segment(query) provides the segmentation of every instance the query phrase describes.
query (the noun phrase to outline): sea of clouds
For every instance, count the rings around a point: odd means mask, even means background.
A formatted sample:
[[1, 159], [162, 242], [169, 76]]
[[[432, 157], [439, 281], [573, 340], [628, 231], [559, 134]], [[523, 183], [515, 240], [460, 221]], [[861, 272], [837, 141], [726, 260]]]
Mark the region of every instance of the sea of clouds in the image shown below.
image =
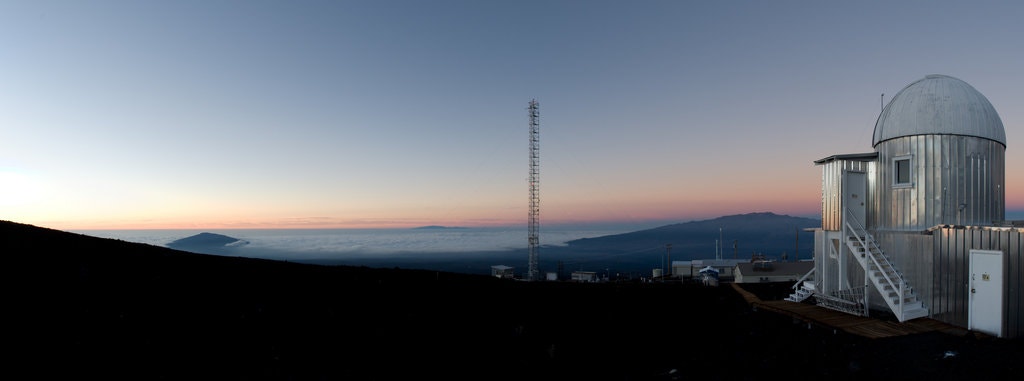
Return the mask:
[[[393, 229], [224, 229], [202, 230], [84, 230], [77, 233], [104, 238], [110, 238], [165, 247], [170, 242], [205, 232], [220, 234], [245, 241], [245, 245], [234, 245], [216, 250], [210, 253], [283, 260], [336, 259], [381, 257], [420, 254], [446, 254], [496, 252], [528, 249], [528, 230], [524, 227], [491, 227], [485, 228]], [[571, 240], [623, 233], [633, 231], [628, 227], [564, 227], [543, 229], [538, 235], [541, 246], [564, 246]]]

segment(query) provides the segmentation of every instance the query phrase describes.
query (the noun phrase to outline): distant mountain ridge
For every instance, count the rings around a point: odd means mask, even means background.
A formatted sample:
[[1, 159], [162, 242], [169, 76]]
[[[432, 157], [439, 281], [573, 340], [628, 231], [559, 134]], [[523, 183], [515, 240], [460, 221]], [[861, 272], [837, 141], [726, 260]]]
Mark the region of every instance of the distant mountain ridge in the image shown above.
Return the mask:
[[822, 222], [818, 219], [781, 215], [770, 212], [758, 212], [724, 216], [712, 219], [667, 225], [655, 228], [620, 234], [574, 240], [567, 242], [569, 248], [580, 250], [632, 250], [654, 247], [665, 247], [670, 243], [673, 259], [701, 259], [714, 258], [718, 247], [723, 258], [749, 258], [754, 252], [780, 258], [784, 253], [789, 260], [813, 258], [813, 233], [805, 229], [820, 227]]

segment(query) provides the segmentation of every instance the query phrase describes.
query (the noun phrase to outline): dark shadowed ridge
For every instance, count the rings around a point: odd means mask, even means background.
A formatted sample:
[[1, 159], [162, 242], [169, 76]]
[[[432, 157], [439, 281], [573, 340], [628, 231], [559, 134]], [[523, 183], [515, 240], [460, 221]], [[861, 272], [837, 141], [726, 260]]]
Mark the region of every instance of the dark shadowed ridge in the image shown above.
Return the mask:
[[[258, 277], [262, 272], [275, 271], [308, 271], [315, 272], [328, 271], [336, 274], [353, 271], [363, 274], [379, 274], [384, 277], [398, 268], [376, 269], [360, 266], [327, 266], [263, 259], [199, 253], [167, 247], [124, 241], [119, 239], [103, 238], [8, 221], [0, 221], [0, 247], [5, 257], [30, 265], [45, 265], [47, 281], [66, 282], [94, 279], [129, 281], [151, 279], [174, 278], [178, 275], [193, 277], [203, 274], [220, 272], [225, 276]], [[225, 246], [245, 241], [213, 233], [202, 233], [175, 242], [174, 247], [181, 244], [214, 245]], [[400, 276], [393, 277], [417, 279], [421, 276], [435, 279], [437, 271], [403, 269]], [[475, 280], [488, 279], [492, 277], [468, 274], [449, 274], [454, 277], [464, 277]], [[33, 266], [23, 270], [38, 270]]]
[[[0, 221], [0, 253], [4, 255], [9, 297], [5, 305], [8, 379], [215, 380], [522, 380], [526, 379], [613, 380], [741, 379], [834, 380], [887, 379], [916, 380], [1005, 379], [1024, 370], [1024, 353], [1018, 341], [993, 341], [938, 333], [871, 340], [826, 327], [812, 326], [791, 317], [755, 309], [729, 286], [707, 287], [682, 282], [620, 283], [520, 282], [488, 276], [416, 270], [316, 265], [195, 253]], [[787, 282], [743, 285], [763, 299], [780, 300], [792, 290]]]

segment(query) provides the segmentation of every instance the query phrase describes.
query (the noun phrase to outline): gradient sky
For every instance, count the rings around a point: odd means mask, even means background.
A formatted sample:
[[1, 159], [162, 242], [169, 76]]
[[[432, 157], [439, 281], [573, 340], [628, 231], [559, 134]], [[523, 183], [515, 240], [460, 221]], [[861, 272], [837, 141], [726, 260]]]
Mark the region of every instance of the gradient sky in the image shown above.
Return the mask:
[[528, 212], [528, 101], [540, 103], [541, 223], [681, 221], [760, 211], [806, 216], [819, 214], [821, 170], [812, 161], [834, 154], [872, 152], [871, 137], [884, 92], [887, 100], [906, 85], [929, 74], [948, 74], [970, 83], [993, 103], [1007, 129], [1007, 210], [1024, 210], [1024, 2], [1016, 1], [390, 1], [0, 1], [0, 218], [59, 229], [156, 228], [403, 227], [433, 224], [466, 226], [525, 225]]

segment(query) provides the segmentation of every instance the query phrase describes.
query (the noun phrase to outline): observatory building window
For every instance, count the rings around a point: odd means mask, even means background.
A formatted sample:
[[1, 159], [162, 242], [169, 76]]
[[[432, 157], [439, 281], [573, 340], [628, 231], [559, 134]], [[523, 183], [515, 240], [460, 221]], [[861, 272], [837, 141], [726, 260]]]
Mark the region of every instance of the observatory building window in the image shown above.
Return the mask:
[[907, 187], [912, 186], [911, 177], [911, 156], [904, 156], [902, 157], [898, 157], [893, 160], [893, 186], [898, 187]]

